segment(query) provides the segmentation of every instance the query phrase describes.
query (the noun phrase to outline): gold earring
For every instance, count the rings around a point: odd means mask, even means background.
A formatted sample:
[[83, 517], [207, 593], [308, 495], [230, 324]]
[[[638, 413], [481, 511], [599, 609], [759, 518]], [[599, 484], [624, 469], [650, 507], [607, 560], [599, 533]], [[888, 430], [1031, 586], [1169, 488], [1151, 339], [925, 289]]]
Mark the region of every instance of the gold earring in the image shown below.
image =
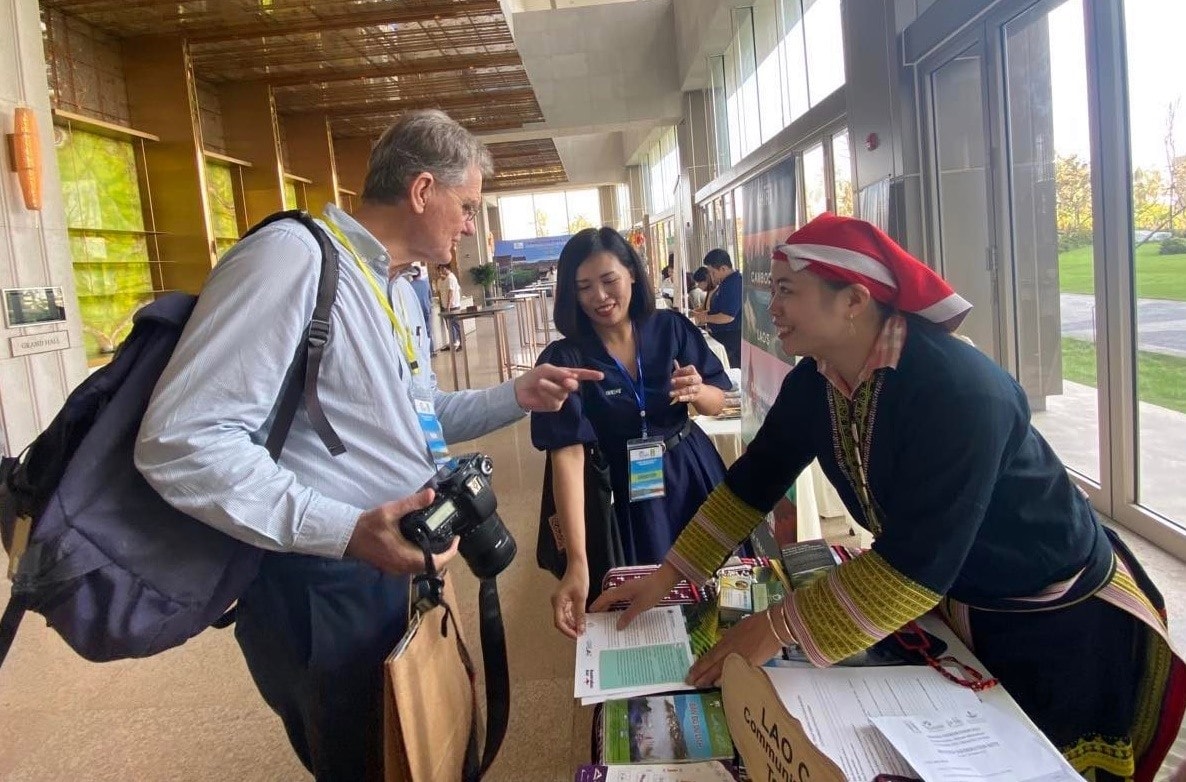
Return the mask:
[[848, 318], [848, 330], [850, 338], [856, 336], [856, 332], [854, 318], [850, 315]]

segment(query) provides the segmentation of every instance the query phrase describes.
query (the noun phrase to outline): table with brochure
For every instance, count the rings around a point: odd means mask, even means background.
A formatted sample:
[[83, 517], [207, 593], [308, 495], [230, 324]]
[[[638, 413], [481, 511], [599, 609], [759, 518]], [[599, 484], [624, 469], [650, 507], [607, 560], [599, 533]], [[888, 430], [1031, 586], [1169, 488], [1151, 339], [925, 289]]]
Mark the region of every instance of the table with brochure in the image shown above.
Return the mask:
[[[730, 625], [785, 598], [788, 590], [805, 585], [856, 551], [818, 541], [788, 545], [777, 559], [731, 559], [703, 591], [682, 581], [660, 605], [643, 614], [627, 631], [616, 631], [617, 612], [588, 615], [588, 628], [577, 643], [574, 696], [581, 700], [575, 729], [591, 735], [591, 758], [576, 770], [576, 782], [727, 782], [731, 780], [795, 779], [772, 746], [803, 759], [812, 780], [943, 780], [1010, 779], [1019, 782], [1067, 782], [1080, 779], [1000, 684], [983, 688], [990, 673], [937, 614], [929, 614], [896, 635], [917, 633], [922, 643], [883, 644], [829, 669], [814, 668], [793, 646], [759, 669], [731, 656], [720, 689], [694, 690], [681, 682], [690, 661], [706, 651]], [[901, 655], [916, 647], [930, 650], [925, 654], [960, 675], [942, 674], [928, 664], [903, 664]], [[647, 574], [652, 567], [617, 568], [607, 576], [607, 586]], [[736, 673], [743, 668], [770, 696], [760, 703]], [[793, 730], [801, 743], [794, 753], [786, 738]], [[959, 684], [956, 677], [974, 683], [979, 675], [981, 690]], [[745, 768], [746, 759], [769, 768]], [[764, 734], [773, 725], [774, 742]]]

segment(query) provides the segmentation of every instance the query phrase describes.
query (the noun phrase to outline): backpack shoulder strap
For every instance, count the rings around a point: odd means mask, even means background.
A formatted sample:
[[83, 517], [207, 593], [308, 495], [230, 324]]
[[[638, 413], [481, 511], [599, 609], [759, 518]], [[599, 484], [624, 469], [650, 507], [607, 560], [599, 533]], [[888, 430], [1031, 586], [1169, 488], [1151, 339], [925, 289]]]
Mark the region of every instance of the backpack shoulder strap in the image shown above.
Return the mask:
[[[292, 365], [281, 392], [281, 401], [265, 445], [274, 459], [279, 456], [291, 427], [302, 396], [312, 426], [330, 453], [336, 456], [345, 452], [346, 448], [326, 416], [318, 394], [318, 381], [325, 348], [332, 336], [331, 309], [335, 299], [339, 280], [339, 256], [335, 245], [307, 211], [289, 210], [270, 215], [251, 228], [244, 236], [249, 236], [266, 226], [281, 220], [291, 219], [300, 223], [313, 234], [321, 250], [321, 267], [313, 314], [304, 336], [296, 351]], [[298, 377], [303, 378], [303, 387], [295, 381]]]

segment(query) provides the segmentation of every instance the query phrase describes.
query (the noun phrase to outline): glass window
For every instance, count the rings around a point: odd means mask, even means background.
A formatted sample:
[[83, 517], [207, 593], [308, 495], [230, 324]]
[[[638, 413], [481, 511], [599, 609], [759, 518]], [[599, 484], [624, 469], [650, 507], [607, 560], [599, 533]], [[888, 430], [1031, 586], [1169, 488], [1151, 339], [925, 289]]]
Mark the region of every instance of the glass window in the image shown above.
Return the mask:
[[633, 223], [630, 196], [630, 189], [628, 184], [620, 183], [615, 186], [618, 212], [617, 218], [618, 222], [618, 230], [624, 232], [631, 228]]
[[714, 133], [715, 137], [717, 174], [731, 166], [729, 124], [727, 108], [725, 78], [725, 56], [715, 56], [709, 58]]
[[753, 25], [757, 65], [756, 76], [756, 91], [759, 104], [760, 143], [764, 143], [774, 137], [785, 125], [782, 107], [783, 96], [779, 44], [779, 33], [775, 0], [756, 0], [753, 4]]
[[532, 238], [536, 237], [533, 200], [531, 194], [499, 197], [498, 201], [502, 240], [510, 240]]
[[802, 163], [805, 198], [804, 202], [805, 220], [810, 220], [827, 210], [827, 175], [823, 145], [821, 142], [808, 149], [803, 154]]
[[780, 49], [782, 64], [783, 92], [783, 124], [788, 125], [808, 110], [810, 106], [808, 94], [806, 51], [801, 0], [779, 0], [779, 19], [781, 36]]
[[743, 156], [743, 134], [741, 122], [742, 114], [738, 75], [740, 70], [737, 38], [736, 34], [724, 53], [725, 69], [725, 94], [726, 116], [728, 126], [729, 166], [735, 165]]
[[227, 164], [206, 160], [206, 173], [209, 215], [216, 247], [216, 256], [220, 258], [237, 241], [239, 234], [235, 203], [236, 181], [238, 173]]
[[812, 107], [845, 84], [844, 53], [841, 14], [841, 0], [804, 0], [805, 6], [804, 22], [809, 91]]
[[1181, 490], [1181, 476], [1186, 465], [1186, 327], [1186, 224], [1186, 71], [1172, 65], [1186, 23], [1186, 5], [1176, 0], [1128, 0], [1124, 3], [1132, 170], [1135, 340], [1138, 467], [1137, 502], [1179, 523], [1186, 523], [1186, 493]]
[[841, 215], [853, 216], [854, 212], [854, 196], [852, 178], [852, 164], [849, 133], [845, 132], [832, 137], [833, 178], [834, 184], [834, 212]]
[[761, 108], [758, 97], [757, 70], [753, 12], [751, 8], [740, 8], [735, 10], [736, 37], [738, 56], [740, 91], [741, 95], [740, 106], [740, 129], [743, 140], [741, 152], [742, 157], [754, 151], [761, 143]]
[[1071, 0], [1046, 13], [1026, 13], [1005, 25], [1009, 195], [1011, 202], [1013, 244], [1009, 260], [1012, 266], [1016, 376], [1030, 399], [1034, 422], [1068, 467], [1098, 484], [1101, 472], [1098, 408], [1092, 189], [1083, 3]]
[[585, 190], [567, 191], [565, 195], [567, 206], [567, 233], [575, 233], [585, 228], [598, 227], [602, 224], [599, 193], [595, 188]]
[[535, 236], [539, 237], [559, 235], [566, 233], [568, 225], [567, 206], [564, 192], [553, 192], [551, 193], [538, 193], [534, 195], [534, 210]]
[[130, 331], [134, 312], [153, 299], [154, 284], [137, 170], [137, 154], [132, 143], [76, 130], [61, 130], [61, 141], [56, 146], [85, 351], [94, 364], [105, 361]]

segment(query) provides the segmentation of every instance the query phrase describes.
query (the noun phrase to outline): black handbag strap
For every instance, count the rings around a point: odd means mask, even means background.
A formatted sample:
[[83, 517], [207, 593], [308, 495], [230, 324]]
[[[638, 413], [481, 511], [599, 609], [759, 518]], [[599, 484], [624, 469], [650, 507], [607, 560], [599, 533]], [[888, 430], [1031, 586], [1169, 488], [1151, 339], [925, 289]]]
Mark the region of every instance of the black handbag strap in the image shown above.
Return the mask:
[[477, 701], [476, 672], [472, 658], [461, 637], [454, 609], [446, 602], [440, 601], [446, 612], [442, 618], [441, 634], [447, 636], [451, 624], [460, 657], [470, 678], [472, 705], [471, 719], [462, 774], [463, 782], [479, 782], [492, 765], [504, 740], [509, 722], [510, 702], [509, 670], [505, 638], [505, 631], [495, 579], [481, 579], [479, 585], [479, 622], [486, 691], [486, 715], [485, 734], [479, 759], [478, 742], [482, 722]]

